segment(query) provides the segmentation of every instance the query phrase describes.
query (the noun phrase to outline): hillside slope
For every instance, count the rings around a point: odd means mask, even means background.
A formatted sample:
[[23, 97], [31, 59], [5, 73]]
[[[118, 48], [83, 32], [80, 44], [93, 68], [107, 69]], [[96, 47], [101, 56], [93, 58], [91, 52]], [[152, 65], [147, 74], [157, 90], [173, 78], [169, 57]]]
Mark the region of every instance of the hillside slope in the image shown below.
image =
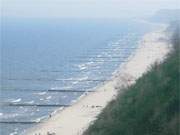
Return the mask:
[[179, 88], [180, 80], [179, 54], [180, 48], [180, 40], [179, 29], [180, 28], [176, 29], [172, 37], [172, 43], [175, 49], [171, 52], [164, 62], [160, 64], [156, 64], [145, 74], [139, 79], [137, 81], [134, 85], [129, 87], [119, 94], [116, 99], [109, 103], [109, 104], [98, 117], [96, 121], [87, 129], [84, 135], [179, 135], [180, 109], [179, 110], [180, 96], [180, 86]]

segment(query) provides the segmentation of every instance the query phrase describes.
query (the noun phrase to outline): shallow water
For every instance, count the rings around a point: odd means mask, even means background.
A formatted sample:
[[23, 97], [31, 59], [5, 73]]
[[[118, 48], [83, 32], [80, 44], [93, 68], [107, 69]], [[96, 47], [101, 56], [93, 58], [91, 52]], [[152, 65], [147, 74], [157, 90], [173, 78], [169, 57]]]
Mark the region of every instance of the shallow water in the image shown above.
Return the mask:
[[133, 53], [137, 46], [139, 40], [145, 32], [153, 29], [154, 25], [140, 23], [136, 21], [124, 21], [84, 20], [7, 20], [3, 20], [2, 25], [2, 62], [0, 104], [0, 119], [1, 135], [12, 135], [19, 134], [25, 130], [25, 129], [35, 125], [35, 122], [39, 122], [43, 119], [48, 117], [48, 115], [58, 109], [60, 105], [70, 105], [74, 102], [86, 91], [96, 89], [94, 88], [110, 78], [115, 70]]

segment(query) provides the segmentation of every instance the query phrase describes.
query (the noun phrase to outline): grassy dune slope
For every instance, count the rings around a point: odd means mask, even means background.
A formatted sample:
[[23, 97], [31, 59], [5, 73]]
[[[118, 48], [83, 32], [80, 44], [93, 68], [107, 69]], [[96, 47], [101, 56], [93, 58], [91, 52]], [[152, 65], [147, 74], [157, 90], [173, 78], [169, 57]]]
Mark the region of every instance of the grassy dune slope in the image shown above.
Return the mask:
[[179, 107], [180, 99], [180, 86], [179, 88], [180, 80], [179, 54], [180, 52], [180, 40], [179, 29], [176, 29], [172, 37], [172, 42], [175, 48], [164, 62], [160, 64], [155, 64], [150, 71], [137, 80], [137, 83], [121, 92], [116, 99], [109, 104], [98, 117], [98, 118], [89, 128], [83, 135], [180, 135], [178, 130], [180, 121], [180, 111]]

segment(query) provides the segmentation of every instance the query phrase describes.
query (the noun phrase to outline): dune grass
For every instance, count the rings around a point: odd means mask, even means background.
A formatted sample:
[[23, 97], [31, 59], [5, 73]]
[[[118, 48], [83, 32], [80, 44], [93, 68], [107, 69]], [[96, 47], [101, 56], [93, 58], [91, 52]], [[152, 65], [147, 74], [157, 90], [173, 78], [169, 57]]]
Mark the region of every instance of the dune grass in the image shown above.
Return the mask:
[[179, 28], [175, 30], [172, 38], [172, 44], [174, 45], [174, 49], [169, 55], [163, 63], [153, 65], [150, 71], [149, 71], [140, 78], [137, 81], [134, 85], [127, 88], [117, 96], [117, 98], [108, 104], [108, 105], [98, 117], [96, 121], [84, 132], [84, 135], [179, 135], [180, 111], [179, 107], [180, 99], [180, 86], [179, 88], [180, 80], [180, 69], [179, 65], [180, 55], [179, 57], [180, 45]]

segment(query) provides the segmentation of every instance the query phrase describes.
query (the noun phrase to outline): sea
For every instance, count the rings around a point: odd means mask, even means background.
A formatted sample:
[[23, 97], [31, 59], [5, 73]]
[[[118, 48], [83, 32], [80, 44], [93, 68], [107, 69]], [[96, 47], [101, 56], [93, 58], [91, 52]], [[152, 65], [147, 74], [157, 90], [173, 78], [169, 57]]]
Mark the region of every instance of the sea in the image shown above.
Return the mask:
[[0, 99], [0, 135], [21, 135], [25, 130], [34, 126], [45, 119], [59, 111], [73, 104], [86, 93], [95, 91], [97, 87], [110, 79], [115, 71], [120, 68], [123, 63], [134, 53], [138, 46], [139, 41], [144, 34], [157, 28], [157, 25], [143, 21], [138, 20], [98, 19], [24, 19], [15, 18], [11, 19], [3, 19], [1, 25], [1, 46]]

